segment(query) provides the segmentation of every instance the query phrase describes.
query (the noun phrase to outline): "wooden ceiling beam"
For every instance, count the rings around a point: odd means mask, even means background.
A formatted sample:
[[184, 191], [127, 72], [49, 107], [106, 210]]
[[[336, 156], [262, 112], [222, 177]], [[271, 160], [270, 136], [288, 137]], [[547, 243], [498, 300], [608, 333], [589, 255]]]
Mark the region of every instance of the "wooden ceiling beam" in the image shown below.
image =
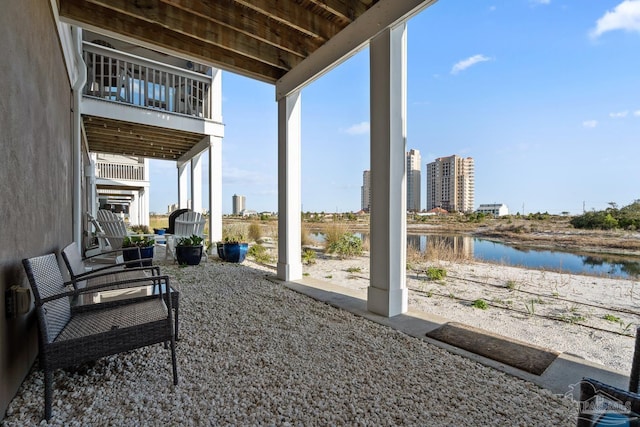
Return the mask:
[[142, 157], [177, 160], [190, 150], [202, 140], [203, 135], [196, 133], [162, 129], [156, 127], [103, 118], [94, 116], [83, 116], [84, 129], [89, 145], [90, 151], [118, 154], [136, 155]]
[[113, 132], [103, 132], [91, 129], [92, 130], [87, 130], [87, 135], [104, 140], [111, 140], [128, 144], [137, 145], [142, 145], [152, 147], [157, 150], [187, 151], [191, 146], [198, 142], [192, 141], [184, 141], [180, 143], [172, 142], [168, 139], [163, 140], [150, 136], [130, 136]]
[[222, 48], [165, 28], [160, 25], [147, 22], [143, 20], [121, 14], [99, 5], [93, 5], [84, 0], [60, 0], [60, 18], [70, 23], [82, 26], [89, 26], [97, 31], [102, 30], [121, 35], [166, 49], [171, 52], [186, 54], [206, 64], [212, 64], [218, 67], [272, 83], [286, 73], [287, 69], [275, 67], [252, 58], [247, 58]]
[[325, 40], [329, 40], [346, 26], [349, 22], [342, 22], [336, 23], [330, 20], [324, 19], [319, 15], [308, 9], [300, 5], [298, 1], [258, 0], [234, 0], [233, 2], [254, 10], [267, 17], [295, 29], [312, 37], [319, 37]]
[[306, 55], [286, 51], [277, 46], [271, 44], [258, 42], [254, 37], [234, 29], [217, 24], [207, 19], [200, 19], [190, 12], [158, 0], [146, 0], [142, 2], [131, 2], [127, 0], [86, 0], [91, 3], [117, 12], [134, 19], [139, 19], [145, 21], [151, 25], [158, 25], [164, 28], [222, 48], [249, 58], [257, 60], [278, 68], [288, 70], [303, 60]]
[[359, 16], [368, 10], [378, 0], [370, 0], [366, 1], [356, 0], [307, 0], [311, 3], [337, 16], [346, 21], [351, 22], [355, 20]]
[[148, 125], [141, 124], [112, 119], [86, 115], [84, 118], [85, 125], [94, 128], [99, 127], [109, 129], [118, 129], [122, 132], [137, 134], [140, 133], [151, 134], [160, 136], [168, 136], [175, 139], [181, 139], [187, 141], [202, 139], [202, 135], [198, 133], [175, 130]]
[[267, 43], [292, 53], [305, 57], [328, 40], [319, 36], [312, 37], [290, 27], [278, 21], [270, 20], [264, 15], [252, 9], [236, 5], [230, 7], [227, 2], [194, 2], [190, 0], [160, 0], [166, 3], [189, 12], [194, 15], [252, 37], [261, 42]]
[[102, 151], [118, 154], [126, 153], [128, 155], [138, 155], [145, 157], [154, 153], [158, 155], [174, 156], [179, 157], [186, 153], [190, 147], [186, 146], [183, 148], [170, 148], [147, 144], [143, 144], [139, 142], [132, 143], [131, 141], [125, 141], [113, 136], [107, 136], [91, 135], [91, 139], [89, 145], [90, 150], [93, 151], [96, 147], [100, 147]]

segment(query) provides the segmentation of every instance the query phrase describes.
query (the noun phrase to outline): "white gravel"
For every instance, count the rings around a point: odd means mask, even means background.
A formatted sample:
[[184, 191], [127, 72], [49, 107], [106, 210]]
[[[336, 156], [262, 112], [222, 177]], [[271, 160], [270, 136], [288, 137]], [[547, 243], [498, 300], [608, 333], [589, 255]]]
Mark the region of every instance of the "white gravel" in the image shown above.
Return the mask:
[[[180, 285], [180, 340], [177, 347], [180, 384], [172, 386], [169, 351], [158, 345], [103, 359], [93, 365], [74, 370], [58, 370], [55, 374], [52, 425], [281, 425], [285, 426], [334, 425], [425, 425], [566, 426], [575, 425], [576, 407], [571, 400], [556, 396], [532, 384], [450, 353], [420, 340], [301, 295], [264, 278], [272, 272], [247, 261], [242, 265], [223, 263], [213, 260], [195, 267], [162, 266]], [[43, 417], [43, 377], [36, 365], [9, 406], [3, 426], [38, 425]]]

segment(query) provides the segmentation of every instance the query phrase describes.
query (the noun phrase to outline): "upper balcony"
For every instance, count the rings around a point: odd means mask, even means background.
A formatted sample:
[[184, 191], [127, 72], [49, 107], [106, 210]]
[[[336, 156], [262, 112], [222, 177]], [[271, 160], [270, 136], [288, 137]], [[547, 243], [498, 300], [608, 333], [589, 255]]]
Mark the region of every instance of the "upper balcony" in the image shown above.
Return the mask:
[[83, 92], [85, 96], [141, 107], [156, 109], [176, 114], [211, 119], [212, 114], [210, 90], [211, 86], [211, 77], [206, 75], [124, 53], [104, 46], [88, 42], [83, 42], [83, 58], [87, 68], [87, 82]]
[[[89, 151], [168, 160], [177, 160], [208, 147], [206, 136], [223, 138], [224, 134], [221, 110], [221, 88], [220, 71], [195, 64], [194, 68], [208, 71], [199, 72], [173, 65], [179, 62], [169, 57], [167, 63], [145, 57], [129, 54], [113, 48], [85, 41], [83, 45], [83, 58], [86, 66], [87, 80], [83, 90], [81, 110]], [[185, 68], [192, 64], [184, 60]]]

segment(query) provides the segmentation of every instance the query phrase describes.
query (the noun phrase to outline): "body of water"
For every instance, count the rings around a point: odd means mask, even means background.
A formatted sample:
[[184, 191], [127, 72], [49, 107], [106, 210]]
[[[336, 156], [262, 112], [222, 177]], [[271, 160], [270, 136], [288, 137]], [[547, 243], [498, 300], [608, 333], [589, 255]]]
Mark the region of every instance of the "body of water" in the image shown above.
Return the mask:
[[606, 254], [598, 255], [582, 255], [569, 252], [519, 248], [496, 242], [469, 236], [415, 235], [408, 235], [407, 240], [409, 245], [424, 251], [430, 239], [438, 239], [438, 245], [444, 245], [457, 253], [467, 255], [479, 261], [497, 262], [507, 265], [538, 269], [559, 270], [577, 274], [596, 274], [605, 276], [627, 278], [640, 278], [640, 257], [633, 259]]
[[[477, 260], [500, 263], [505, 265], [547, 270], [562, 271], [577, 274], [592, 274], [629, 279], [635, 279], [640, 278], [640, 257], [624, 257], [606, 254], [599, 254], [585, 255], [562, 251], [521, 248], [470, 236], [454, 235], [422, 234], [424, 235], [408, 234], [406, 244], [424, 252], [431, 239], [436, 241], [437, 247], [446, 248], [458, 254]], [[318, 242], [325, 241], [322, 233], [315, 233], [311, 236]], [[354, 233], [359, 237], [366, 241], [369, 237], [368, 233]]]

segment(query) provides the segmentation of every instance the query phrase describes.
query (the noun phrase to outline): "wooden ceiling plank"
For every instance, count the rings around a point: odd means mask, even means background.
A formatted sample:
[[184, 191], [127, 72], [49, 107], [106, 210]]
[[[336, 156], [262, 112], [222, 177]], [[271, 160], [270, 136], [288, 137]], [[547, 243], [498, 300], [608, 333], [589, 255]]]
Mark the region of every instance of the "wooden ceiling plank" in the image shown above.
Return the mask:
[[130, 146], [131, 151], [143, 146], [147, 150], [175, 152], [182, 152], [187, 151], [192, 147], [195, 142], [176, 144], [165, 144], [164, 141], [156, 141], [153, 145], [151, 140], [134, 140], [111, 134], [103, 134], [90, 132], [87, 134], [97, 141], [108, 142], [112, 143], [115, 146]]
[[163, 150], [155, 147], [135, 145], [128, 144], [108, 139], [94, 138], [89, 145], [89, 149], [92, 151], [97, 151], [115, 154], [119, 154], [134, 155], [142, 157], [159, 156], [171, 157], [175, 156], [177, 159], [189, 150], [183, 149]]
[[368, 10], [377, 0], [362, 1], [360, 0], [307, 0], [311, 3], [337, 16], [346, 21], [351, 22]]
[[172, 138], [177, 138], [187, 140], [192, 140], [202, 138], [202, 134], [152, 126], [148, 125], [138, 124], [110, 119], [105, 119], [94, 116], [85, 116], [85, 125], [89, 128], [104, 128], [114, 130], [120, 129], [121, 133], [134, 133], [132, 134], [146, 133], [159, 136], [168, 135]]
[[244, 7], [223, 5], [219, 2], [194, 2], [190, 0], [160, 0], [166, 3], [182, 9], [196, 16], [224, 26], [257, 39], [262, 42], [270, 44], [297, 55], [305, 57], [328, 40], [318, 35], [314, 36], [304, 35], [299, 31], [283, 24], [279, 21], [270, 20], [264, 15], [255, 10]]
[[259, 41], [254, 37], [222, 25], [217, 24], [207, 19], [197, 19], [197, 16], [185, 10], [157, 0], [145, 0], [145, 5], [141, 8], [139, 2], [131, 2], [127, 0], [86, 0], [91, 3], [117, 12], [134, 19], [141, 19], [152, 25], [158, 25], [164, 29], [176, 32], [219, 47], [241, 55], [250, 58], [266, 63], [272, 66], [288, 70], [303, 60], [306, 55], [294, 54], [288, 51], [284, 51], [277, 46]]
[[106, 31], [144, 42], [149, 45], [158, 46], [174, 53], [184, 53], [207, 64], [214, 64], [215, 66], [272, 83], [285, 74], [286, 70], [269, 65], [251, 58], [247, 58], [211, 44], [165, 29], [158, 25], [153, 25], [141, 20], [119, 14], [109, 9], [96, 5], [87, 6], [86, 0], [60, 0], [60, 16], [64, 21], [81, 26], [88, 26], [95, 31]]
[[234, 2], [254, 10], [266, 16], [281, 23], [313, 37], [320, 37], [325, 40], [329, 40], [349, 23], [335, 23], [330, 20], [324, 19], [319, 15], [293, 1], [263, 0], [234, 0]]

